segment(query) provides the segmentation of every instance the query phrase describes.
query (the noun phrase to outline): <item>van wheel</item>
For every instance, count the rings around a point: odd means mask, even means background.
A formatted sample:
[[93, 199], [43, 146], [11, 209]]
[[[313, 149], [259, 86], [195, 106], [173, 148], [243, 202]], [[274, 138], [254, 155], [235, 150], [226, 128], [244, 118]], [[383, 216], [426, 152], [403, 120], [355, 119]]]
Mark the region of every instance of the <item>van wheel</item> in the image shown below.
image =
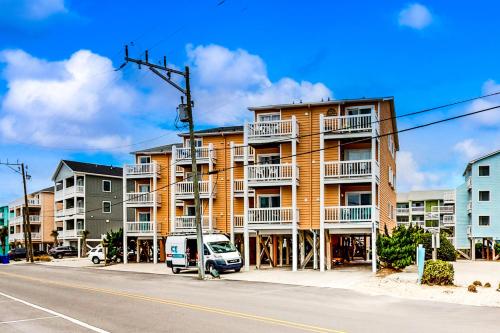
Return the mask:
[[172, 270], [173, 274], [177, 274], [181, 271], [179, 270], [181, 269], [172, 267]]
[[238, 268], [233, 271], [237, 272], [240, 272], [241, 270], [241, 268]]
[[94, 257], [93, 256], [92, 261], [94, 264], [99, 264], [100, 263], [100, 259], [98, 257]]
[[209, 273], [213, 270], [215, 270], [215, 267], [213, 263], [207, 263], [207, 272]]
[[57, 254], [57, 258], [60, 259], [64, 258], [63, 257], [63, 254], [59, 253], [61, 254]]

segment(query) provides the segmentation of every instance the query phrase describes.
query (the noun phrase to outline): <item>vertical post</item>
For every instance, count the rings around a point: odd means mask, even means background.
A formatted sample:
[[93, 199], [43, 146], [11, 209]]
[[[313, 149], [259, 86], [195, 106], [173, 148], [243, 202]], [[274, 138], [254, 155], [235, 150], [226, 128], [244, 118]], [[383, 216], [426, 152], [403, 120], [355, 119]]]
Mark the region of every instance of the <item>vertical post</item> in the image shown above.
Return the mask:
[[297, 198], [297, 156], [296, 158], [297, 150], [297, 123], [296, 118], [293, 114], [292, 119], [292, 182], [292, 217], [293, 221], [292, 230], [292, 271], [297, 271], [297, 241], [298, 221]]
[[257, 230], [256, 237], [256, 268], [259, 269], [260, 269], [261, 259], [261, 236]]
[[243, 216], [244, 224], [244, 257], [245, 271], [249, 271], [250, 267], [250, 254], [249, 233], [248, 226], [249, 208], [248, 185], [248, 126], [245, 121], [244, 128], [244, 147], [243, 145], [244, 153], [244, 162], [243, 166], [244, 176], [243, 188], [244, 198], [244, 218]]
[[77, 235], [77, 244], [78, 258], [82, 257], [81, 256], [81, 239], [82, 241], [81, 237], [78, 237]]
[[[376, 211], [377, 205], [377, 187], [375, 171], [376, 151], [376, 138], [378, 134], [377, 132], [376, 111], [372, 108], [371, 115], [372, 132], [371, 147], [371, 160], [372, 166], [371, 189], [371, 209], [372, 231], [371, 243], [372, 251], [372, 272], [375, 273], [377, 272], [377, 254], [376, 243], [378, 231], [377, 228], [377, 215]], [[380, 109], [380, 102], [378, 105], [378, 109]]]
[[127, 195], [126, 197], [127, 189], [127, 165], [125, 165], [123, 169], [122, 187], [123, 197], [123, 205], [122, 209], [123, 219], [123, 263], [126, 264], [128, 263], [128, 259], [127, 238], [127, 218], [128, 220], [127, 211]]
[[[24, 216], [26, 229], [25, 232], [26, 236], [25, 245], [27, 249], [27, 253], [29, 261], [33, 263], [34, 262], [33, 253], [32, 240], [31, 233], [31, 229], [29, 217], [30, 217], [29, 210], [28, 198], [27, 193], [26, 176], [25, 167], [24, 163], [21, 163], [22, 175], [23, 179], [24, 199], [25, 205]], [[26, 243], [26, 239], [27, 241], [29, 243]]]
[[230, 237], [231, 243], [235, 244], [234, 243], [235, 236], [234, 227], [234, 167], [233, 169], [234, 163], [234, 143], [232, 140], [230, 143]]
[[201, 216], [201, 205], [200, 201], [198, 172], [196, 158], [196, 150], [194, 132], [194, 123], [192, 111], [192, 105], [190, 87], [190, 79], [189, 68], [187, 65], [185, 68], [186, 94], [186, 101], [187, 103], [186, 108], [189, 126], [191, 157], [192, 167], [195, 208], [195, 217], [197, 238], [198, 258], [198, 275], [199, 279], [205, 279], [204, 258], [204, 251], [203, 236]]
[[156, 192], [157, 190], [157, 164], [153, 163], [152, 167], [153, 173], [153, 189], [151, 192], [153, 196], [153, 263], [157, 265], [158, 257], [158, 245], [157, 222], [157, 197], [158, 193]]
[[169, 187], [170, 195], [170, 231], [175, 233], [176, 228], [175, 224], [176, 218], [176, 183], [175, 185], [176, 180], [177, 166], [176, 168], [177, 158], [177, 149], [175, 145], [173, 145], [172, 148], [171, 160], [170, 169], [170, 182], [171, 186]]
[[209, 222], [209, 229], [211, 232], [214, 228], [213, 223], [213, 193], [215, 189], [214, 190], [213, 177], [211, 171], [213, 171], [213, 165], [212, 154], [214, 153], [213, 144], [214, 143], [210, 143], [209, 146], [209, 181], [208, 191], [209, 195], [209, 213], [208, 211], [209, 217], [208, 216]]
[[320, 131], [320, 167], [320, 270], [322, 273], [325, 269], [325, 232], [324, 228], [325, 216], [325, 207], [324, 198], [325, 194], [324, 181], [324, 118], [323, 114], [320, 114], [319, 119], [320, 123], [319, 127]]

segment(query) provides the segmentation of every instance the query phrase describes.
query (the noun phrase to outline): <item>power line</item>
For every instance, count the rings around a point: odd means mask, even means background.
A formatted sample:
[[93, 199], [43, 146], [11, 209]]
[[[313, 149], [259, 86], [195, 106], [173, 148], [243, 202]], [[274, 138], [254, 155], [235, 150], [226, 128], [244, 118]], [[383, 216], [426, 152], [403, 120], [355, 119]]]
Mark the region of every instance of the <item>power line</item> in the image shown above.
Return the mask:
[[[309, 154], [310, 154], [324, 150], [334, 149], [345, 145], [362, 142], [370, 140], [384, 137], [396, 134], [403, 133], [422, 128], [431, 126], [450, 121], [471, 116], [496, 109], [500, 109], [500, 105], [496, 105], [496, 106], [466, 113], [419, 125], [400, 130], [389, 132], [391, 133], [380, 134], [375, 136], [371, 136], [331, 146], [303, 152], [279, 157], [278, 160]], [[217, 174], [221, 172], [225, 172], [232, 169], [241, 168], [253, 164], [243, 164], [227, 167], [222, 169], [218, 169], [204, 173], [199, 173], [200, 176], [213, 174]], [[190, 177], [184, 177], [186, 178], [167, 184], [149, 192], [143, 192], [146, 193], [154, 193], [167, 188], [176, 184], [190, 179]], [[129, 201], [132, 199], [128, 199], [113, 204], [110, 206], [115, 206]], [[96, 208], [96, 209], [85, 211], [84, 213], [101, 210], [103, 208]], [[176, 171], [171, 169], [171, 173]], [[252, 165], [259, 165], [255, 163]]]

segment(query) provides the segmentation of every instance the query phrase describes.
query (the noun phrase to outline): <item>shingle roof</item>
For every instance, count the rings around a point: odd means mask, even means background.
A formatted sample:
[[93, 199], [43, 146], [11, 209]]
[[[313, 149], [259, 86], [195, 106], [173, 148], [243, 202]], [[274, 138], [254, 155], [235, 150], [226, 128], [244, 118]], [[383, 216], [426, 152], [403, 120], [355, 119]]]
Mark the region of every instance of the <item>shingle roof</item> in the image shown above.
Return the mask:
[[[240, 126], [232, 126], [218, 127], [195, 131], [194, 134], [197, 135], [223, 134], [222, 133], [226, 134], [231, 133], [243, 133], [244, 129], [243, 130], [243, 126], [239, 125]], [[182, 133], [178, 136], [184, 137], [189, 136], [189, 133]]]
[[497, 150], [479, 157], [475, 159], [470, 161], [467, 165], [463, 173], [463, 176], [471, 166], [473, 164], [481, 160], [495, 155], [500, 153], [500, 149], [498, 150]]
[[172, 151], [172, 147], [175, 146], [180, 148], [181, 146], [182, 148], [182, 143], [175, 143], [173, 144], [169, 144], [156, 147], [150, 148], [145, 149], [132, 152], [131, 153], [131, 154], [148, 153], [169, 153]]
[[62, 162], [66, 164], [70, 169], [76, 172], [105, 175], [123, 177], [123, 169], [120, 167], [103, 165], [74, 161], [62, 160]]

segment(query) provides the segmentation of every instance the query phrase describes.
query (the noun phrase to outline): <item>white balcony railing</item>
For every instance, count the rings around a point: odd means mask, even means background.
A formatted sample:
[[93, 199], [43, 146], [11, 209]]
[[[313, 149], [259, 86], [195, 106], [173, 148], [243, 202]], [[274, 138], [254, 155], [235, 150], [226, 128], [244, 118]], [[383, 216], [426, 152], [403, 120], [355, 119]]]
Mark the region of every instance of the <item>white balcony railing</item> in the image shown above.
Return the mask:
[[330, 223], [340, 223], [363, 222], [368, 222], [372, 220], [372, 206], [335, 206], [333, 207], [325, 207], [325, 222]]
[[[197, 161], [201, 162], [204, 160], [208, 160], [210, 159], [215, 160], [216, 154], [215, 156], [215, 152], [211, 147], [205, 146], [203, 147], [196, 147], [196, 157]], [[180, 162], [186, 162], [191, 163], [191, 148], [187, 147], [183, 148], [177, 148], [176, 151], [176, 160]]]
[[154, 223], [156, 222], [148, 221], [133, 221], [131, 222], [126, 222], [126, 229], [127, 233], [152, 233], [154, 230]]
[[[269, 183], [287, 181], [291, 181], [293, 177], [293, 168], [292, 164], [264, 164], [262, 165], [252, 165], [248, 166], [248, 181], [250, 182]], [[298, 169], [296, 166], [297, 174], [298, 179]]]
[[67, 230], [63, 230], [59, 231], [59, 237], [63, 238], [61, 239], [72, 238], [76, 238], [80, 236], [83, 231], [83, 229], [65, 229]]
[[64, 209], [58, 209], [60, 210], [56, 210], [55, 213], [55, 218], [60, 218], [64, 217], [65, 213], [64, 214]]
[[438, 213], [442, 213], [440, 214], [447, 213], [453, 213], [454, 211], [454, 206], [432, 206], [431, 208], [431, 212]]
[[372, 128], [372, 114], [364, 114], [362, 115], [348, 115], [336, 116], [324, 117], [324, 132], [330, 132], [340, 134], [348, 133], [365, 132], [370, 132]]
[[466, 184], [468, 189], [470, 189], [472, 186], [472, 179], [470, 175], [466, 180]]
[[28, 199], [28, 205], [31, 206], [39, 206], [40, 204], [40, 200], [36, 198], [32, 198]]
[[[292, 119], [287, 119], [285, 120], [261, 121], [247, 124], [248, 134], [249, 140], [256, 139], [261, 139], [279, 137], [285, 137], [293, 135], [293, 128], [294, 124]], [[298, 128], [297, 122], [295, 122], [295, 126]], [[298, 135], [298, 129], [296, 134]]]
[[425, 207], [423, 206], [420, 206], [416, 207], [411, 207], [411, 211], [413, 215], [415, 213], [419, 213], [423, 214], [425, 209]]
[[424, 215], [426, 220], [439, 220], [439, 212], [425, 212], [425, 214]]
[[455, 216], [453, 215], [444, 215], [443, 218], [443, 225], [447, 226], [454, 225], [455, 223]]
[[293, 222], [293, 208], [251, 208], [248, 212], [248, 224], [288, 224]]
[[132, 205], [152, 205], [154, 204], [155, 194], [156, 196], [156, 200], [157, 204], [162, 202], [161, 201], [161, 197], [159, 193], [139, 192], [131, 192], [125, 194], [125, 200], [127, 204]]
[[64, 214], [66, 217], [74, 215], [80, 215], [85, 213], [85, 211], [84, 207], [74, 207], [70, 208], [66, 208], [64, 211]]
[[184, 168], [182, 166], [178, 166], [177, 164], [176, 169], [176, 176], [183, 176], [184, 174]]
[[244, 216], [242, 215], [234, 215], [233, 218], [233, 226], [236, 228], [242, 228], [244, 225]]
[[450, 192], [445, 192], [443, 196], [443, 199], [445, 203], [451, 203], [455, 202], [455, 192], [453, 191], [448, 191]]
[[[182, 181], [184, 182], [179, 182], [175, 184], [176, 195], [185, 196], [193, 196], [194, 194], [194, 186], [192, 181]], [[210, 194], [209, 187], [209, 181], [199, 181], [198, 183], [199, 191], [200, 195], [205, 195], [205, 196]], [[213, 191], [215, 194], [215, 189]]]
[[[175, 221], [175, 228], [178, 229], [196, 229], [195, 216], [176, 216]], [[206, 230], [209, 226], [209, 220], [208, 216], [202, 216], [202, 227]]]
[[408, 215], [410, 211], [410, 210], [411, 209], [407, 208], [402, 207], [404, 208], [397, 207], [399, 208], [396, 208], [396, 214], [399, 215]]
[[346, 178], [346, 179], [355, 178], [370, 177], [372, 173], [372, 160], [359, 160], [357, 161], [337, 161], [325, 162], [324, 166], [325, 168], [324, 172], [325, 178], [341, 179]]
[[[233, 157], [235, 161], [242, 161], [244, 160], [245, 152], [245, 146], [243, 145], [235, 145], [233, 149]], [[249, 146], [248, 149], [248, 160], [250, 161], [254, 160], [254, 148]]]
[[233, 184], [233, 188], [234, 192], [239, 192], [237, 193], [243, 192], [244, 188], [244, 180], [242, 179], [238, 180], [234, 180]]
[[468, 212], [471, 212], [472, 210], [472, 201], [468, 201], [467, 204], [467, 208]]
[[159, 174], [160, 170], [159, 166], [155, 161], [151, 163], [133, 164], [125, 165], [124, 170], [126, 175], [129, 176], [151, 176], [155, 174]]

